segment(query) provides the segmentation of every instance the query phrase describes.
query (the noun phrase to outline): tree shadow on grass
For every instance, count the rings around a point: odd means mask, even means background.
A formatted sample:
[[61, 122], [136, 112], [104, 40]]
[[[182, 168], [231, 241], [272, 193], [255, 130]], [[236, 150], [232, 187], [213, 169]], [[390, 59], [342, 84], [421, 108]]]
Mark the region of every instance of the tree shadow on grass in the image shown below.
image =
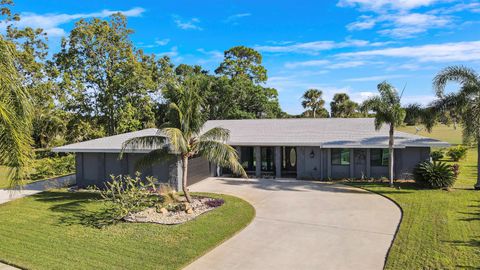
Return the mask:
[[35, 200], [51, 204], [49, 210], [56, 213], [61, 213], [58, 218], [58, 225], [65, 226], [79, 225], [88, 227], [101, 228], [116, 223], [118, 220], [112, 212], [111, 209], [98, 202], [100, 198], [99, 194], [84, 192], [77, 192], [73, 193], [69, 192], [43, 192], [33, 196]]
[[461, 218], [460, 220], [465, 221], [480, 221], [480, 201], [475, 201], [473, 205], [470, 205], [467, 207], [473, 211], [465, 212], [458, 212], [468, 217]]

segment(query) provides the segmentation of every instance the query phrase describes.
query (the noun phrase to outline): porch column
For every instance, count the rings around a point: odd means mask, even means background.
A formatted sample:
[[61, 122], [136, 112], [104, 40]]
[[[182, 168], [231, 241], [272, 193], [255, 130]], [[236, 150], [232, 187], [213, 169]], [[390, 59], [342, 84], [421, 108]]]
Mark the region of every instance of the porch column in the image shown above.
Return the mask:
[[366, 177], [369, 178], [371, 177], [371, 152], [369, 147], [366, 151]]
[[330, 180], [331, 178], [331, 150], [329, 147], [327, 150], [327, 179]]
[[274, 158], [275, 170], [275, 174], [276, 178], [281, 178], [281, 164], [282, 166], [281, 148], [280, 146], [276, 146], [275, 148], [274, 146], [274, 151], [275, 155]]
[[321, 181], [324, 180], [324, 152], [322, 148], [319, 148], [319, 163], [320, 175], [320, 179]]
[[261, 176], [261, 148], [259, 146], [255, 146], [254, 149], [255, 154], [256, 166], [255, 165], [256, 172], [255, 174], [257, 178], [260, 178]]
[[350, 178], [354, 179], [354, 149], [352, 148], [350, 148], [350, 166], [349, 166], [350, 171], [349, 175], [350, 173]]

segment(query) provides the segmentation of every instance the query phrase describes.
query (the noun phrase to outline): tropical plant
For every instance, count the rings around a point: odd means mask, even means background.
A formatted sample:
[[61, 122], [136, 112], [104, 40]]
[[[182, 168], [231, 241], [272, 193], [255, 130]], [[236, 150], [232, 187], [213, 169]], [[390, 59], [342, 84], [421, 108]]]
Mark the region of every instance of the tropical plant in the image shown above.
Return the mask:
[[31, 134], [32, 127], [31, 122], [32, 116], [31, 112], [32, 108], [30, 100], [30, 96], [26, 88], [22, 86], [22, 77], [17, 70], [15, 64], [15, 48], [13, 44], [7, 41], [0, 35], [0, 132], [0, 164], [13, 168], [10, 173], [12, 187], [17, 186], [25, 178], [28, 166], [32, 158], [33, 153], [31, 147], [32, 143]]
[[431, 188], [445, 188], [453, 186], [456, 179], [454, 170], [451, 165], [443, 162], [435, 162], [425, 161], [418, 164], [414, 171], [414, 178], [416, 182], [421, 183]]
[[458, 146], [452, 147], [447, 150], [447, 154], [452, 160], [456, 162], [460, 160], [465, 158], [468, 150], [465, 146], [459, 145]]
[[332, 102], [330, 103], [331, 113], [331, 117], [344, 118], [350, 118], [355, 117], [359, 114], [357, 112], [358, 104], [351, 100], [349, 96], [345, 93], [336, 93], [333, 98]]
[[303, 108], [307, 109], [307, 115], [310, 116], [310, 114], [314, 118], [316, 118], [320, 113], [320, 117], [328, 117], [328, 111], [326, 116], [323, 112], [327, 112], [326, 111], [323, 107], [325, 103], [325, 102], [322, 98], [323, 91], [315, 89], [309, 89], [303, 94], [302, 99], [303, 99], [302, 104]]
[[97, 189], [104, 201], [109, 202], [109, 212], [112, 217], [119, 219], [123, 218], [129, 213], [143, 210], [145, 208], [154, 205], [156, 201], [160, 200], [160, 197], [151, 195], [150, 189], [155, 189], [156, 178], [147, 177], [143, 180], [138, 172], [135, 177], [119, 175], [117, 177], [112, 175], [110, 181], [106, 182], [104, 189]]
[[375, 129], [379, 131], [384, 124], [389, 125], [389, 174], [390, 186], [393, 186], [394, 168], [394, 132], [396, 128], [402, 125], [406, 114], [400, 103], [401, 98], [395, 88], [388, 83], [384, 81], [377, 86], [380, 95], [372, 97], [363, 102], [363, 107], [364, 107], [375, 112]]
[[199, 94], [199, 90], [203, 84], [203, 78], [196, 75], [189, 76], [182, 82], [170, 86], [172, 95], [170, 104], [169, 121], [160, 127], [156, 135], [139, 137], [133, 138], [126, 141], [123, 145], [121, 155], [129, 148], [147, 147], [154, 149], [137, 162], [137, 167], [140, 168], [171, 158], [175, 155], [181, 156], [182, 176], [182, 188], [188, 202], [192, 202], [187, 186], [188, 166], [189, 159], [198, 156], [204, 157], [211, 162], [223, 167], [228, 167], [235, 173], [247, 177], [245, 172], [238, 160], [238, 155], [235, 149], [226, 143], [229, 137], [229, 130], [220, 127], [216, 127], [206, 131], [202, 130], [206, 121], [202, 111], [203, 99]]
[[[452, 66], [444, 69], [437, 74], [433, 81], [436, 94], [440, 99], [434, 103], [434, 106], [443, 110], [452, 110], [456, 112], [456, 118], [458, 115], [459, 121], [463, 129], [463, 138], [465, 142], [473, 142], [477, 143], [478, 152], [477, 167], [477, 180], [474, 188], [480, 190], [480, 76], [472, 69], [462, 66]], [[444, 89], [449, 82], [457, 82], [460, 86], [459, 92], [446, 94]]]
[[431, 157], [433, 161], [437, 161], [443, 158], [444, 158], [444, 153], [443, 149], [437, 149], [439, 150], [435, 150], [430, 153], [430, 157]]

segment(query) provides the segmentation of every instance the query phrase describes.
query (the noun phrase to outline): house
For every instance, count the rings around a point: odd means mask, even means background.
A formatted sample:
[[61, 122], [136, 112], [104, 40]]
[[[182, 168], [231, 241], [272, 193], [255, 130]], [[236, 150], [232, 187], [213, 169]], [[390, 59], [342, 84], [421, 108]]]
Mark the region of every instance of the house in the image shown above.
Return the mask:
[[[230, 130], [230, 138], [228, 143], [237, 149], [240, 161], [247, 173], [256, 177], [271, 177], [321, 180], [351, 178], [375, 178], [388, 177], [388, 127], [385, 126], [376, 132], [373, 118], [323, 118], [321, 119], [270, 119], [248, 120], [215, 120], [207, 121], [204, 128], [222, 127]], [[147, 148], [127, 149], [123, 159], [119, 159], [122, 143], [134, 137], [158, 134], [157, 128], [138, 131], [68, 145], [52, 149], [56, 152], [70, 152], [76, 154], [76, 172], [77, 184], [82, 186], [101, 185], [112, 175], [127, 174], [133, 175], [135, 171], [135, 163], [138, 158], [152, 150]], [[397, 131], [395, 135], [394, 152], [394, 178], [399, 179], [409, 178], [415, 166], [421, 161], [428, 160], [431, 147], [445, 147], [449, 144], [433, 139]], [[152, 166], [142, 172], [143, 176], [153, 176], [161, 181], [169, 183], [180, 190], [181, 168], [179, 159], [173, 160]], [[225, 168], [217, 168], [202, 158], [195, 158], [189, 161], [189, 184], [196, 182], [209, 176], [229, 174], [229, 170]]]

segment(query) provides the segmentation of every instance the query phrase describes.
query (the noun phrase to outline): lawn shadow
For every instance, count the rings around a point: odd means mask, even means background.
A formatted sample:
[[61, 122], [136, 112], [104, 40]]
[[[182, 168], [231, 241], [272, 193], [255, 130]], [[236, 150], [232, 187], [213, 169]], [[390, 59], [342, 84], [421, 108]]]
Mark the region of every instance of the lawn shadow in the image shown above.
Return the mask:
[[465, 221], [480, 221], [480, 201], [474, 201], [475, 204], [471, 205], [468, 206], [468, 208], [472, 209], [472, 211], [466, 212], [459, 212], [459, 213], [467, 216], [469, 217], [461, 218], [460, 219], [460, 220]]
[[80, 225], [90, 227], [99, 228], [114, 224], [118, 221], [107, 206], [99, 207], [89, 207], [93, 209], [88, 209], [89, 204], [94, 203], [100, 199], [99, 194], [84, 192], [61, 192], [49, 191], [37, 194], [33, 196], [34, 199], [41, 202], [47, 202], [52, 204], [49, 208], [52, 212], [61, 213], [58, 218], [58, 225], [63, 226]]

